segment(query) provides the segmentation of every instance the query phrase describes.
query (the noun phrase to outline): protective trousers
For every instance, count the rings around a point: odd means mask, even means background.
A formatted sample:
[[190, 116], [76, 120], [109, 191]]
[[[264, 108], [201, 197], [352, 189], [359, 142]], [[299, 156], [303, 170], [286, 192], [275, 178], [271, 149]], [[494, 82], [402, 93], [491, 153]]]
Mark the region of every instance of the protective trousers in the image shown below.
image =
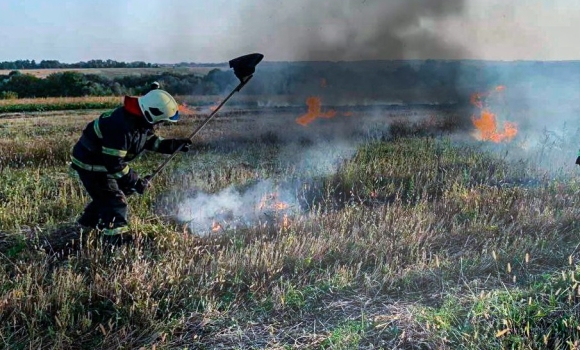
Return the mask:
[[102, 172], [93, 172], [79, 169], [77, 170], [80, 179], [92, 200], [86, 207], [81, 217], [79, 218], [78, 223], [83, 226], [101, 229], [106, 234], [113, 235], [123, 233], [128, 229], [127, 213], [128, 209], [127, 200], [125, 194], [119, 187], [116, 179], [108, 178], [106, 173]]

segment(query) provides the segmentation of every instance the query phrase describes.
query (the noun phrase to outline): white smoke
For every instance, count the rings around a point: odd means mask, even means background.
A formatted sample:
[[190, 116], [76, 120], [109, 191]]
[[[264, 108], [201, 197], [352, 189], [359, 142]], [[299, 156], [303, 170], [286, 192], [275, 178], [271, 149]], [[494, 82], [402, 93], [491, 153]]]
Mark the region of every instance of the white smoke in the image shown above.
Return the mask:
[[189, 199], [184, 200], [178, 207], [177, 219], [182, 222], [187, 223], [192, 231], [199, 235], [205, 235], [215, 228], [217, 232], [226, 229], [233, 229], [253, 225], [262, 222], [269, 222], [277, 219], [283, 215], [297, 210], [298, 204], [296, 197], [288, 189], [282, 188], [271, 180], [264, 180], [244, 189], [238, 189], [233, 186], [227, 188], [217, 193], [211, 194], [202, 192]]
[[353, 143], [326, 140], [306, 147], [295, 143], [285, 145], [280, 151], [276, 159], [277, 167], [286, 171], [278, 180], [266, 179], [245, 187], [230, 186], [216, 193], [199, 192], [192, 197], [184, 200], [177, 206], [176, 220], [187, 224], [192, 232], [202, 236], [212, 232], [212, 228], [221, 227], [216, 232], [250, 226], [263, 223], [280, 222], [284, 215], [300, 215], [302, 211], [300, 200], [302, 193], [301, 184], [335, 173], [342, 162], [352, 157], [356, 151], [357, 145]]

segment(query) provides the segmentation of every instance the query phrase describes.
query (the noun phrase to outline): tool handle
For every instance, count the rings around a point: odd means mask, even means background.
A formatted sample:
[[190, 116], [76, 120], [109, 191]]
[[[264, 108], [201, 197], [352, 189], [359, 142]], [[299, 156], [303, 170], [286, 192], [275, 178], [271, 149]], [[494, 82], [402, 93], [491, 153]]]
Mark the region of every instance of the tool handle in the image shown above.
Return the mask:
[[[240, 82], [236, 88], [230, 92], [230, 93], [212, 112], [192, 133], [188, 138], [191, 140], [205, 127], [217, 113], [222, 106], [236, 93], [234, 92], [239, 92], [251, 79], [254, 75], [250, 75]], [[181, 144], [155, 171], [150, 175], [149, 182], [161, 172], [166, 166], [178, 153], [184, 146], [184, 144]]]

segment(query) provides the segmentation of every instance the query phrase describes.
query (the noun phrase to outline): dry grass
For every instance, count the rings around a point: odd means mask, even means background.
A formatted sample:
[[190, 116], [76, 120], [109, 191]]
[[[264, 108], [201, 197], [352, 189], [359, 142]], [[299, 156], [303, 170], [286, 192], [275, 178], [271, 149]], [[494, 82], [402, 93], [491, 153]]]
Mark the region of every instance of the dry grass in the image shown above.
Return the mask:
[[113, 108], [119, 106], [122, 102], [122, 98], [117, 96], [107, 96], [103, 97], [93, 96], [85, 97], [66, 97], [44, 98], [20, 99], [4, 100], [0, 100], [0, 119], [3, 113], [41, 112], [50, 111], [77, 110], [104, 109]]
[[[119, 106], [122, 102], [124, 97], [120, 96], [87, 96], [83, 97], [61, 97], [9, 99], [0, 100], [0, 119], [5, 118], [7, 114], [11, 113], [42, 112], [52, 111], [59, 112], [71, 110], [89, 110], [110, 109]], [[218, 105], [221, 102], [222, 96], [200, 95], [193, 95], [189, 96], [175, 96], [176, 100], [182, 105], [187, 106], [184, 111], [208, 112], [210, 107]], [[244, 104], [255, 105], [256, 96], [242, 96], [237, 99], [237, 104]], [[278, 98], [278, 103], [281, 103], [282, 98]], [[270, 100], [274, 98], [266, 98]]]
[[[337, 349], [573, 348], [580, 338], [578, 331], [578, 210], [575, 205], [580, 183], [568, 175], [548, 176], [526, 162], [513, 163], [486, 150], [487, 145], [426, 136], [422, 128], [450, 127], [432, 121], [410, 125], [397, 124], [396, 134], [361, 145], [354, 156], [330, 174], [311, 177], [279, 157], [285, 146], [284, 137], [249, 133], [252, 124], [246, 115], [226, 115], [208, 128], [201, 139], [206, 145], [195, 154], [180, 157], [144, 197], [130, 198], [132, 227], [137, 243], [114, 250], [101, 244], [95, 232], [82, 232], [82, 239], [71, 241], [78, 233], [72, 222], [88, 198], [76, 179], [66, 174], [67, 151], [93, 113], [80, 117], [10, 119], [2, 130], [0, 174], [0, 261], [0, 340], [6, 348], [120, 348]], [[282, 183], [309, 185], [296, 190], [306, 209], [292, 214], [288, 227], [277, 220], [199, 238], [162, 213], [170, 211], [189, 190], [214, 192], [234, 184], [246, 184], [270, 177]], [[163, 127], [158, 133], [168, 136], [184, 135], [202, 116], [191, 116], [178, 127]], [[148, 155], [134, 165], [143, 174], [158, 164], [160, 157]], [[284, 116], [277, 116], [271, 127], [296, 132]]]
[[10, 100], [0, 100], [0, 106], [6, 106], [18, 104], [23, 105], [33, 104], [42, 105], [50, 105], [48, 104], [57, 105], [75, 104], [88, 103], [113, 103], [120, 104], [122, 101], [122, 97], [116, 96], [88, 96], [84, 97], [61, 97], [39, 98], [29, 98]]
[[[89, 68], [83, 69], [79, 68], [77, 69], [73, 68], [69, 69], [44, 69], [18, 70], [24, 74], [29, 74], [41, 78], [46, 78], [49, 74], [71, 71], [78, 72], [84, 74], [93, 74], [100, 75], [111, 78], [134, 75], [150, 75], [159, 74], [164, 72], [168, 72], [180, 74], [206, 74], [215, 67], [162, 67], [158, 68]], [[0, 70], [0, 75], [7, 75], [13, 70]]]

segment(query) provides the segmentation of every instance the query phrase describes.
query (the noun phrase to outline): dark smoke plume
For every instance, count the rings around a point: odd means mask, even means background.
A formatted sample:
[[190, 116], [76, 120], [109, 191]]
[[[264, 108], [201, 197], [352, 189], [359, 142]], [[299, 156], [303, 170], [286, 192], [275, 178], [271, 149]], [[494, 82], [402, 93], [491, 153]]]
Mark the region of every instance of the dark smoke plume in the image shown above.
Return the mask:
[[[443, 69], [433, 68], [433, 63], [423, 66], [412, 61], [398, 62], [394, 60], [413, 60], [442, 59], [457, 60], [470, 56], [462, 46], [437, 31], [447, 19], [463, 16], [466, 9], [465, 0], [302, 0], [286, 1], [257, 0], [247, 3], [240, 2], [239, 19], [232, 26], [231, 48], [235, 48], [235, 54], [256, 51], [264, 53], [266, 61], [304, 61], [349, 62], [340, 66], [291, 63], [285, 71], [294, 84], [297, 78], [305, 82], [311, 79], [312, 86], [297, 84], [288, 94], [303, 99], [311, 95], [320, 95], [325, 105], [337, 105], [365, 100], [386, 103], [402, 101], [406, 103], [452, 103], [468, 101], [470, 91], [458, 87], [462, 67], [459, 61], [447, 64]], [[415, 71], [422, 68], [435, 72], [430, 78], [425, 74], [421, 75], [424, 81], [417, 82]], [[319, 84], [320, 77], [329, 80], [329, 89], [321, 90]], [[262, 66], [262, 75], [266, 81], [274, 81], [267, 74], [267, 66]], [[351, 65], [359, 61], [368, 61], [363, 65]], [[387, 81], [384, 76], [397, 77]], [[435, 84], [436, 77], [440, 83]]]
[[[304, 0], [284, 1], [258, 0], [249, 2], [242, 8], [237, 26], [237, 49], [248, 50], [260, 48], [270, 60], [324, 60], [329, 61], [352, 60], [409, 59], [458, 59], [464, 57], [463, 49], [440, 36], [434, 30], [434, 24], [448, 17], [460, 16], [465, 9], [465, 0]], [[291, 56], [287, 58], [289, 51]]]

